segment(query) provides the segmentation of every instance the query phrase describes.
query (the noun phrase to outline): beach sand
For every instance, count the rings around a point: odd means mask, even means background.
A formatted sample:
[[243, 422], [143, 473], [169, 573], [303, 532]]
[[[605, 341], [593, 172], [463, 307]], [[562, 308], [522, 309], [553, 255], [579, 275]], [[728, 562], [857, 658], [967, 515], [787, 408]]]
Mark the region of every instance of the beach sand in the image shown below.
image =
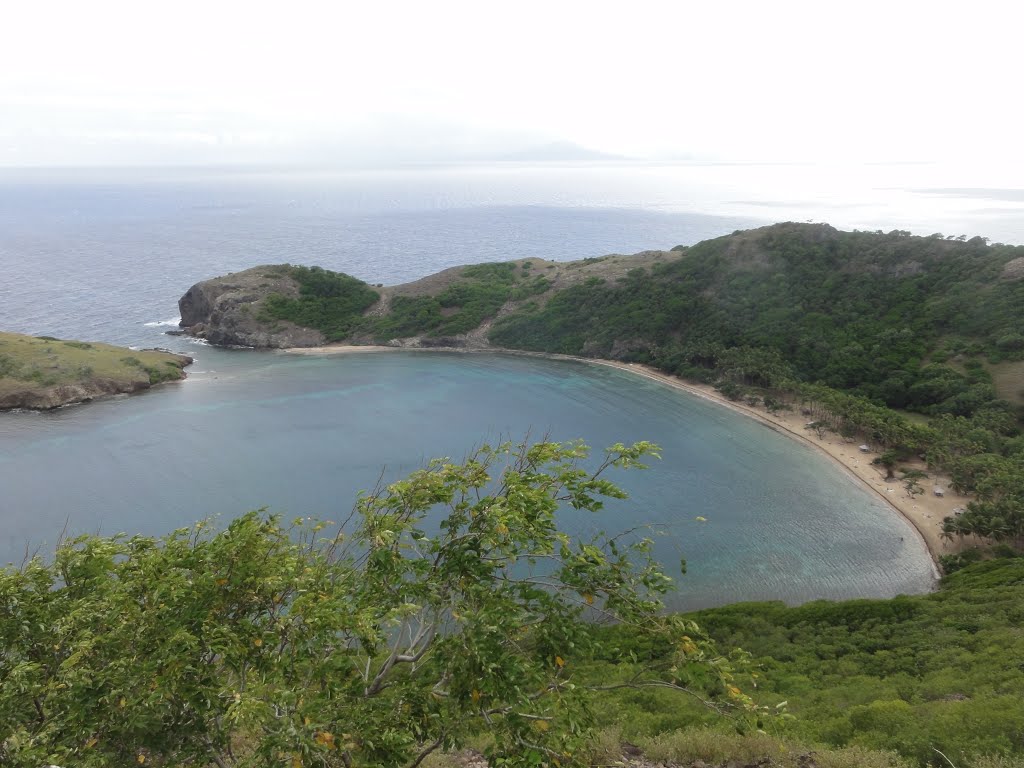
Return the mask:
[[[287, 353], [312, 355], [366, 353], [405, 351], [486, 352], [571, 360], [610, 367], [645, 377], [705, 399], [757, 420], [782, 433], [817, 449], [844, 469], [849, 477], [875, 493], [894, 510], [910, 522], [919, 534], [934, 560], [941, 555], [958, 551], [962, 546], [942, 537], [942, 520], [954, 513], [954, 508], [966, 506], [968, 498], [955, 495], [950, 489], [948, 477], [930, 472], [928, 477], [919, 481], [925, 492], [912, 498], [898, 479], [886, 481], [884, 470], [871, 464], [879, 451], [860, 452], [858, 441], [849, 442], [834, 433], [826, 433], [822, 440], [806, 427], [807, 417], [796, 410], [781, 411], [773, 414], [763, 408], [729, 400], [709, 385], [689, 383], [646, 365], [572, 356], [496, 349], [423, 348], [382, 346], [334, 346], [287, 349]], [[945, 495], [939, 498], [932, 491], [937, 486], [944, 489]], [[909, 463], [911, 467], [925, 470], [924, 464]]]

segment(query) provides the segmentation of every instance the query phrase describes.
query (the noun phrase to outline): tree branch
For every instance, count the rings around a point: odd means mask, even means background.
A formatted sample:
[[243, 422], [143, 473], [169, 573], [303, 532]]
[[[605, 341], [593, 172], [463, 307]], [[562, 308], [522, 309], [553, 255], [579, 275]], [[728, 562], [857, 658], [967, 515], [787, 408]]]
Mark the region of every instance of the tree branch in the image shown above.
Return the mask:
[[443, 742], [444, 734], [443, 732], [435, 741], [422, 750], [412, 763], [409, 764], [408, 768], [417, 768], [426, 757], [440, 747]]

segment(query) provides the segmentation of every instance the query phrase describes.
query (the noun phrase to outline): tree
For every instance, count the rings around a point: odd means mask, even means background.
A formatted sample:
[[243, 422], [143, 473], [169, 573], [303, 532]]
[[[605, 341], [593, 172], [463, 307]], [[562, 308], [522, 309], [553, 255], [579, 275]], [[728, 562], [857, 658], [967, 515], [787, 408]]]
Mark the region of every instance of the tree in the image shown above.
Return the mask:
[[895, 469], [899, 460], [899, 455], [897, 451], [893, 450], [887, 450], [871, 461], [873, 465], [884, 467], [886, 473], [884, 479], [891, 480], [895, 478]]
[[433, 749], [458, 747], [468, 735], [487, 732], [503, 765], [574, 764], [588, 734], [591, 687], [580, 682], [576, 669], [603, 644], [600, 620], [619, 622], [669, 652], [665, 668], [642, 670], [628, 685], [666, 686], [741, 713], [755, 709], [738, 687], [730, 666], [691, 622], [662, 614], [660, 598], [672, 582], [649, 556], [649, 540], [600, 536], [588, 541], [574, 540], [556, 528], [559, 507], [593, 511], [626, 494], [603, 477], [609, 469], [637, 467], [658, 449], [649, 443], [612, 446], [595, 469], [587, 470], [588, 450], [582, 443], [543, 443], [482, 447], [461, 464], [438, 460], [404, 480], [360, 497], [347, 526], [299, 520], [289, 527], [260, 511], [243, 515], [218, 532], [204, 522], [163, 537], [82, 537], [61, 545], [52, 564], [35, 559], [19, 569], [0, 571], [0, 730], [0, 764], [17, 768], [52, 763], [90, 767], [152, 763], [169, 766], [284, 766], [418, 765]]
[[922, 470], [916, 469], [909, 469], [902, 472], [901, 482], [902, 480], [909, 498], [922, 494], [925, 490], [920, 486], [919, 480], [927, 478], [928, 474]]
[[819, 439], [823, 439], [828, 427], [827, 423], [821, 420], [817, 420], [807, 424], [804, 428], [812, 429]]

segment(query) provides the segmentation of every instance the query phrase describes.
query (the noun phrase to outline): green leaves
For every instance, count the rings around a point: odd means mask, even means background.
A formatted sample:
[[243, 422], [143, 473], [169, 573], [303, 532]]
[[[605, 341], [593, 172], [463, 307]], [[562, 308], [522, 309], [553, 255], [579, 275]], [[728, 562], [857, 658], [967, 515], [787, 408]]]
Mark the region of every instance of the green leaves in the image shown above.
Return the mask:
[[292, 298], [279, 294], [272, 294], [265, 300], [260, 317], [262, 321], [287, 320], [303, 326], [320, 330], [331, 341], [337, 341], [348, 336], [364, 311], [378, 301], [379, 294], [363, 282], [346, 274], [333, 272], [319, 267], [288, 266], [283, 268], [299, 287], [299, 298]]
[[[603, 475], [613, 469], [638, 467], [658, 450], [652, 443], [616, 444], [594, 463], [582, 442], [484, 446], [461, 464], [441, 459], [401, 481], [358, 498], [352, 530], [299, 517], [290, 527], [260, 510], [241, 516], [219, 531], [204, 523], [160, 537], [82, 537], [62, 544], [51, 565], [38, 560], [0, 574], [0, 723], [3, 763], [17, 768], [51, 762], [84, 766], [128, 765], [139, 761], [178, 766], [318, 766], [411, 764], [436, 747], [454, 747], [484, 729], [504, 765], [572, 764], [588, 734], [590, 688], [575, 681], [577, 667], [601, 644], [595, 618], [617, 622], [670, 647], [683, 626], [660, 614], [660, 599], [672, 582], [649, 557], [649, 542], [599, 537], [579, 542], [557, 530], [557, 512], [562, 504], [589, 511], [626, 495]], [[727, 667], [710, 653], [687, 657], [690, 679], [723, 688]]]

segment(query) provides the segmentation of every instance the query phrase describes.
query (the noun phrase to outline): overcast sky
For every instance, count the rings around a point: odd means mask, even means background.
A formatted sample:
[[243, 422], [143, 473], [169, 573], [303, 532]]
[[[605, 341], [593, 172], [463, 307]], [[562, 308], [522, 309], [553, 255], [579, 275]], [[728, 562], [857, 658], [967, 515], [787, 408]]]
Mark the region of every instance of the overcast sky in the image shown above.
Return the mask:
[[813, 159], [896, 160], [962, 158], [1019, 162], [1022, 18], [1018, 3], [956, 2], [685, 2], [516, 0], [512, 2], [426, 0], [422, 2], [201, 0], [71, 0], [6, 2], [0, 32], [0, 165], [229, 160], [362, 159], [422, 159], [493, 154], [564, 139], [597, 151], [641, 157], [690, 156], [730, 159]]

